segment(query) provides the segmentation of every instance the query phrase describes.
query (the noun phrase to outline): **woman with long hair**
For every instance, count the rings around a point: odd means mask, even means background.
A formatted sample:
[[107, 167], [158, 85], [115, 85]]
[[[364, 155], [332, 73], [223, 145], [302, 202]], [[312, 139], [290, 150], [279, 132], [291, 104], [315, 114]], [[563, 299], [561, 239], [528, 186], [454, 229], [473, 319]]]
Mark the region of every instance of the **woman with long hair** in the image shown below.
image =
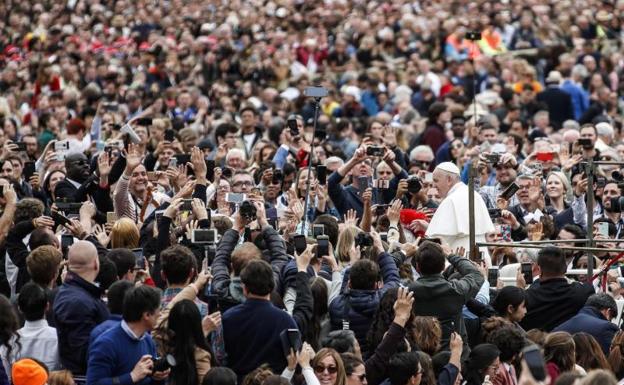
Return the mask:
[[19, 351], [21, 348], [17, 331], [19, 328], [19, 322], [13, 306], [9, 300], [4, 295], [0, 295], [0, 357], [2, 360], [2, 365], [0, 365], [0, 384], [9, 384], [8, 375], [10, 372], [10, 363], [14, 359], [13, 354], [15, 350]]
[[110, 236], [111, 247], [112, 249], [119, 248], [136, 249], [139, 244], [139, 230], [134, 221], [129, 218], [124, 217], [117, 220], [113, 225]]
[[469, 359], [464, 369], [463, 375], [467, 385], [482, 385], [486, 377], [494, 378], [500, 366], [500, 351], [494, 344], [479, 344], [470, 352]]
[[[375, 347], [379, 345], [383, 339], [384, 336], [389, 329], [394, 320], [395, 314], [394, 309], [394, 305], [397, 300], [398, 292], [398, 288], [392, 288], [387, 290], [381, 299], [379, 305], [375, 314], [367, 335], [368, 346]], [[405, 326], [406, 330], [405, 339], [406, 337], [406, 345], [410, 347], [414, 347], [418, 346], [415, 341], [414, 322], [414, 317], [411, 315]]]
[[584, 332], [580, 332], [573, 335], [575, 346], [576, 363], [588, 372], [592, 370], [601, 369], [610, 370], [611, 368], [607, 360], [601, 347], [593, 336]]
[[415, 316], [411, 324], [412, 326], [411, 334], [415, 345], [411, 345], [419, 348], [418, 349], [431, 356], [435, 355], [439, 351], [441, 342], [442, 332], [441, 325], [438, 319], [435, 317]]
[[612, 340], [608, 357], [608, 361], [612, 370], [618, 378], [624, 378], [624, 331], [619, 330], [615, 335]]
[[54, 371], [50, 372], [48, 380], [47, 385], [75, 385], [71, 372], [67, 370], [63, 370], [59, 371]]
[[331, 329], [328, 313], [329, 293], [327, 284], [322, 277], [314, 277], [310, 283], [310, 288], [314, 302], [313, 311], [310, 327], [306, 331], [306, 338], [303, 339], [309, 342], [314, 349], [320, 348], [320, 341], [328, 334]]
[[361, 253], [360, 247], [356, 243], [356, 237], [359, 231], [357, 227], [353, 226], [346, 226], [341, 229], [336, 245], [336, 252], [335, 252], [337, 261], [343, 266], [345, 266], [349, 264], [351, 260], [358, 260]]
[[204, 377], [211, 367], [212, 354], [206, 340], [206, 336], [210, 330], [205, 330], [197, 304], [193, 301], [208, 280], [209, 276], [201, 273], [196, 282], [191, 284], [182, 290], [161, 312], [153, 333], [154, 338], [157, 343], [159, 355], [163, 356], [170, 354], [175, 358], [176, 366], [172, 369], [169, 379], [171, 385], [200, 385]]
[[311, 366], [314, 371], [314, 373], [321, 385], [346, 385], [346, 374], [343, 362], [340, 354], [333, 349], [327, 348], [323, 348], [315, 355], [311, 362]]
[[544, 351], [544, 360], [546, 363], [546, 368], [551, 380], [551, 384], [554, 384], [556, 380], [561, 373], [574, 370], [576, 362], [575, 344], [574, 340], [570, 334], [566, 332], [554, 332], [547, 336], [543, 347]]

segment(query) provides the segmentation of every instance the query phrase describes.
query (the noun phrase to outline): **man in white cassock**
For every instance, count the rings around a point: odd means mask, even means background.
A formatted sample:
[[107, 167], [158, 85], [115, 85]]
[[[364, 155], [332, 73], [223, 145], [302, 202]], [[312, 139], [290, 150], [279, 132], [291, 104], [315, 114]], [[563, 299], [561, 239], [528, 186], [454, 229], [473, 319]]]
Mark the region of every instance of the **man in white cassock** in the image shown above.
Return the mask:
[[[462, 246], [468, 252], [470, 247], [469, 238], [469, 187], [460, 181], [460, 170], [456, 165], [450, 162], [445, 162], [438, 165], [433, 172], [433, 184], [443, 200], [433, 216], [427, 228], [426, 237], [433, 238], [439, 238], [450, 246], [452, 250]], [[486, 242], [485, 234], [496, 231], [480, 193], [474, 193], [474, 201], [476, 242]], [[479, 250], [483, 252], [483, 258], [488, 266], [492, 265], [486, 246]]]

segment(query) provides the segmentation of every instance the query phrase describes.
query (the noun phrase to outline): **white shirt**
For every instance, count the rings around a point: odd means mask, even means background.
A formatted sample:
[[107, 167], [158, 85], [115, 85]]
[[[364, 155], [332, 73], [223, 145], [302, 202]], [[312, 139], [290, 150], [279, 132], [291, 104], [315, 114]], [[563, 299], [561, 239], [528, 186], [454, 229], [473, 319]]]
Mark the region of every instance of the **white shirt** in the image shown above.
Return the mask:
[[7, 375], [10, 377], [10, 368], [14, 362], [22, 358], [34, 358], [44, 363], [48, 368], [51, 371], [60, 369], [58, 350], [58, 341], [56, 329], [49, 326], [46, 319], [35, 321], [26, 321], [24, 327], [18, 330], [20, 349], [13, 338], [11, 342], [12, 348], [11, 356], [7, 358], [7, 352], [4, 346], [0, 351]]

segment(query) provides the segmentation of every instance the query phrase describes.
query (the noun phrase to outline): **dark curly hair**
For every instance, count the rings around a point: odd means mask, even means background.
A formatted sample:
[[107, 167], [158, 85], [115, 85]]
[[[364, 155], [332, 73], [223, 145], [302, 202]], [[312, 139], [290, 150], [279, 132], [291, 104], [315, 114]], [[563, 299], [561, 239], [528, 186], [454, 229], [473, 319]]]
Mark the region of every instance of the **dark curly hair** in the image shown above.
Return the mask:
[[8, 298], [0, 294], [0, 346], [4, 346], [7, 352], [6, 355], [8, 361], [11, 362], [12, 349], [16, 346], [18, 351], [22, 348], [19, 340], [19, 336], [17, 332], [19, 328], [19, 322], [14, 310], [14, 308]]
[[[372, 350], [382, 341], [384, 335], [388, 330], [394, 319], [394, 311], [393, 306], [397, 299], [398, 288], [391, 288], [384, 294], [381, 300], [373, 318], [373, 321], [367, 335], [367, 341]], [[406, 337], [413, 350], [416, 345], [411, 331], [414, 317], [412, 313], [406, 325]]]

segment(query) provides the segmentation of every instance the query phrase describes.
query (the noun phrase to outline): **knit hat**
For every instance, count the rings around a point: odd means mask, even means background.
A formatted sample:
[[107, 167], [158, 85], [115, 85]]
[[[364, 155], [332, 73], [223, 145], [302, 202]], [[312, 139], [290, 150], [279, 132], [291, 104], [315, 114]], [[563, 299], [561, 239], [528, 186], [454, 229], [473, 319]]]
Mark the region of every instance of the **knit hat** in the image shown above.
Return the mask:
[[48, 379], [47, 371], [38, 363], [31, 359], [25, 358], [27, 359], [22, 359], [14, 363], [12, 367], [12, 379], [14, 385], [45, 385]]

